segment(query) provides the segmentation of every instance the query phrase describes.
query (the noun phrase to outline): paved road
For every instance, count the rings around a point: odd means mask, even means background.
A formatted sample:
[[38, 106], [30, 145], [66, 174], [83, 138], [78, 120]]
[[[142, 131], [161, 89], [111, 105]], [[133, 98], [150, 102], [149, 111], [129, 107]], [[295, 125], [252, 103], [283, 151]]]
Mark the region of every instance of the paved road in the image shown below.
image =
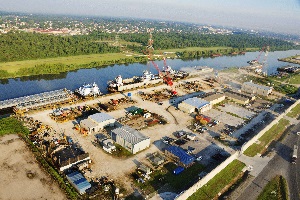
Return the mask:
[[[296, 200], [300, 199], [299, 195], [300, 193], [300, 159], [296, 165], [291, 164], [291, 157], [293, 149], [294, 144], [300, 144], [299, 140], [299, 136], [295, 134], [296, 131], [300, 131], [300, 123], [298, 123], [288, 134], [282, 142], [278, 142], [275, 149], [276, 153], [275, 155], [257, 176], [242, 193], [237, 199], [242, 200], [246, 199], [249, 200], [255, 200], [265, 186], [271, 179], [277, 175], [283, 175], [286, 179], [288, 183], [290, 196], [290, 200]], [[298, 150], [298, 158], [300, 158], [300, 154]]]

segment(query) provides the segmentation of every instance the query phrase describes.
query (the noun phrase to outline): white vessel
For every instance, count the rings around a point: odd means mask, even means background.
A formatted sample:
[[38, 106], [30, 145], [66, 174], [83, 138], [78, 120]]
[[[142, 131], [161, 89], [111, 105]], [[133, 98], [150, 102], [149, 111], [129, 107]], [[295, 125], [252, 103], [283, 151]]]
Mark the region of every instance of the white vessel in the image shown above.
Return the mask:
[[83, 86], [76, 90], [77, 93], [84, 97], [95, 96], [97, 96], [101, 94], [100, 90], [97, 84], [95, 83], [91, 84], [84, 84]]

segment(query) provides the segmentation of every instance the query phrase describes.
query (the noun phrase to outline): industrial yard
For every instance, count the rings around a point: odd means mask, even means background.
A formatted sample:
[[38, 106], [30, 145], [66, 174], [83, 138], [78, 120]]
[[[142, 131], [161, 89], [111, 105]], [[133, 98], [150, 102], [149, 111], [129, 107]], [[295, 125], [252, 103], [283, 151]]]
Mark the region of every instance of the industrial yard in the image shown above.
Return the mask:
[[[66, 96], [68, 102], [38, 110], [32, 105], [25, 105], [28, 110], [17, 110], [16, 115], [31, 131], [29, 138], [33, 143], [58, 171], [66, 173], [67, 178], [80, 194], [88, 193], [88, 195], [102, 195], [106, 196], [110, 194], [118, 198], [130, 195], [136, 196], [151, 197], [157, 190], [171, 192], [173, 196], [190, 187], [229, 157], [235, 153], [238, 146], [249, 140], [262, 129], [264, 125], [275, 118], [284, 108], [286, 103], [282, 104], [275, 104], [267, 98], [272, 88], [262, 87], [251, 82], [239, 83], [233, 79], [235, 86], [230, 86], [228, 80], [224, 81], [221, 77], [227, 75], [221, 73], [217, 78], [210, 71], [201, 77], [193, 76], [183, 80], [179, 80], [172, 85], [172, 92], [169, 86], [164, 84], [153, 87], [146, 87], [136, 90], [99, 96], [99, 90], [96, 95], [87, 98], [72, 100], [72, 96]], [[68, 176], [78, 172], [84, 182], [84, 187], [73, 185], [72, 179]], [[259, 97], [245, 92], [255, 90], [262, 90]], [[185, 184], [180, 184], [183, 178], [186, 180]], [[177, 96], [171, 93], [176, 90]], [[82, 89], [81, 93], [86, 92]]]

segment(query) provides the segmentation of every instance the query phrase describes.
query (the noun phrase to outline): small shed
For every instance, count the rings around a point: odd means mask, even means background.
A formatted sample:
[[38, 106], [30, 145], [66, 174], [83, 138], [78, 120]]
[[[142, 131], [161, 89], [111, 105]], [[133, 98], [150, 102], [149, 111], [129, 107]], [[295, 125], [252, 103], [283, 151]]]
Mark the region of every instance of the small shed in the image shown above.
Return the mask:
[[105, 151], [109, 153], [113, 153], [111, 152], [116, 150], [116, 148], [114, 144], [113, 140], [110, 139], [106, 139], [102, 141], [102, 146]]
[[92, 187], [91, 186], [91, 185], [87, 180], [80, 172], [76, 171], [72, 173], [67, 175], [66, 176], [68, 180], [75, 189], [81, 194], [87, 193], [86, 192], [86, 190]]
[[184, 168], [180, 166], [178, 167], [177, 168], [173, 170], [173, 174], [177, 175], [184, 171]]
[[152, 173], [151, 168], [150, 168], [143, 164], [142, 164], [137, 168], [146, 174], [148, 175]]
[[175, 146], [170, 146], [165, 149], [165, 154], [173, 159], [177, 162], [178, 162], [180, 166], [184, 167], [188, 167], [194, 164], [195, 158], [186, 153], [182, 148]]

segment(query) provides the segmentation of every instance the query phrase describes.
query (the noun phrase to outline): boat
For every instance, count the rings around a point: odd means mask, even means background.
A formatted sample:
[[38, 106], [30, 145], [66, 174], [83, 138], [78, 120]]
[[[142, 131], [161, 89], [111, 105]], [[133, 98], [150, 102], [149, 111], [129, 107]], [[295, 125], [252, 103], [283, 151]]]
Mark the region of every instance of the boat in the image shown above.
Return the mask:
[[258, 64], [259, 63], [258, 60], [250, 60], [252, 61], [247, 61], [247, 63], [251, 65]]
[[174, 70], [169, 66], [168, 66], [162, 71], [164, 76], [168, 75], [169, 76], [173, 79], [175, 80], [176, 79], [183, 79], [187, 77], [188, 75], [189, 77], [189, 73], [185, 71], [179, 70], [180, 71]]
[[296, 73], [296, 72], [300, 71], [300, 67], [287, 65], [287, 66], [278, 67], [277, 70], [277, 71], [282, 72], [292, 73]]
[[96, 96], [102, 95], [101, 94], [100, 90], [98, 86], [95, 82], [92, 84], [85, 84], [81, 87], [74, 91], [83, 97], [87, 97]]
[[119, 92], [127, 90], [129, 90], [137, 88], [142, 87], [149, 84], [156, 84], [160, 82], [162, 82], [162, 80], [159, 76], [145, 70], [144, 72], [143, 70], [143, 75], [139, 77], [135, 77], [126, 79], [123, 79], [121, 75], [117, 76], [115, 79], [115, 80], [108, 81], [107, 86], [108, 93], [109, 92]]

